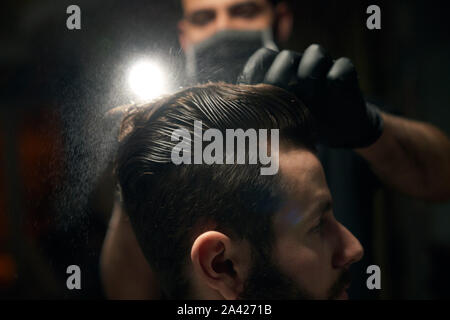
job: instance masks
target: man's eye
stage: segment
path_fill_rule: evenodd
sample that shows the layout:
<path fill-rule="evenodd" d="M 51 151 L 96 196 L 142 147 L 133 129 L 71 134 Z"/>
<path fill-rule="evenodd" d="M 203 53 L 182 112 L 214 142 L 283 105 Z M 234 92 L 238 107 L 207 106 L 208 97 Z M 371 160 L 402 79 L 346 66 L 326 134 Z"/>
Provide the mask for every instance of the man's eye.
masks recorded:
<path fill-rule="evenodd" d="M 250 4 L 246 4 L 238 5 L 230 9 L 230 15 L 234 17 L 239 17 L 246 18 L 248 19 L 253 18 L 259 14 L 262 10 L 261 7 L 256 4 L 252 3 L 248 3 Z"/>
<path fill-rule="evenodd" d="M 311 233 L 312 232 L 314 233 L 321 232 L 324 224 L 324 219 L 322 219 L 324 218 L 320 219 L 320 221 L 316 226 L 311 229 Z"/>
<path fill-rule="evenodd" d="M 203 10 L 205 11 L 201 11 L 195 12 L 188 16 L 187 19 L 191 24 L 198 26 L 203 26 L 208 24 L 209 23 L 214 20 L 216 15 L 214 11 L 208 10 Z"/>

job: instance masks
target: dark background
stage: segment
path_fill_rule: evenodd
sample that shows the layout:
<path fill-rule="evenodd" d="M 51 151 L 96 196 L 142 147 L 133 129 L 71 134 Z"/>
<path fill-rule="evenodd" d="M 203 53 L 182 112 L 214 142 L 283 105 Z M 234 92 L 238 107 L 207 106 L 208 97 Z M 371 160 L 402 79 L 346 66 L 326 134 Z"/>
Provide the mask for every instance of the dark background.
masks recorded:
<path fill-rule="evenodd" d="M 103 128 L 101 115 L 111 107 L 130 102 L 130 97 L 126 90 L 126 71 L 131 61 L 142 55 L 162 58 L 171 69 L 171 77 L 176 81 L 183 60 L 176 38 L 176 22 L 180 14 L 176 1 L 59 1 L 3 1 L 1 26 L 0 69 L 0 298 L 103 298 L 98 267 L 99 254 L 107 225 L 110 203 L 105 190 L 93 190 L 113 151 L 110 134 L 114 128 Z M 295 16 L 294 33 L 286 48 L 302 52 L 310 43 L 321 43 L 334 57 L 347 56 L 353 60 L 359 73 L 361 86 L 367 96 L 410 118 L 431 122 L 450 135 L 450 44 L 448 32 L 450 26 L 443 1 L 305 1 L 293 1 L 292 8 Z M 374 215 L 367 214 L 366 219 L 372 226 L 372 261 L 382 268 L 382 290 L 369 298 L 422 299 L 450 298 L 447 288 L 450 282 L 450 203 L 434 204 L 413 199 L 385 188 L 376 194 Z M 66 287 L 66 267 L 72 264 L 79 265 L 82 271 L 82 290 L 69 291 Z M 370 31 L 366 27 L 366 7 L 374 3 L 381 7 L 382 29 Z M 80 5 L 82 29 L 71 31 L 66 28 L 66 8 L 72 4 Z"/>

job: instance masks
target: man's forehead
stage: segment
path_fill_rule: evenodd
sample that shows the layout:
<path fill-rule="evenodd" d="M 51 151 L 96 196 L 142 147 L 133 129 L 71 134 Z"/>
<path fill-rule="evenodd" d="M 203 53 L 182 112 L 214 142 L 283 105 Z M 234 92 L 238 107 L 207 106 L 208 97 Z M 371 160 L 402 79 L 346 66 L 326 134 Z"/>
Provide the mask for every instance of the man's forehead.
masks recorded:
<path fill-rule="evenodd" d="M 260 3 L 262 4 L 267 3 L 268 0 L 182 0 L 182 4 L 184 12 L 190 12 L 198 10 L 207 9 L 226 8 L 242 3 L 252 2 L 256 3 Z"/>

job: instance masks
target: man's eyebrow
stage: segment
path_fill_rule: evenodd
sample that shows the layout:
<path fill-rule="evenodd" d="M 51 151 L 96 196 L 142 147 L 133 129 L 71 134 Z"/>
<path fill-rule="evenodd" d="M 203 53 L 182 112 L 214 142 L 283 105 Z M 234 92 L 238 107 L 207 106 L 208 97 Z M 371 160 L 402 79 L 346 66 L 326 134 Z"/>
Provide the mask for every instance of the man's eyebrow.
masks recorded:
<path fill-rule="evenodd" d="M 242 6 L 251 5 L 252 5 L 258 8 L 260 7 L 260 4 L 255 1 L 251 0 L 247 0 L 249 1 L 245 1 L 235 4 L 234 4 L 227 8 L 227 12 L 228 10 L 229 12 L 237 9 Z"/>
<path fill-rule="evenodd" d="M 192 16 L 205 13 L 215 13 L 215 9 L 213 8 L 198 8 L 200 9 L 195 9 L 189 12 L 185 12 L 187 13 L 183 16 L 186 18 L 192 17 Z"/>
<path fill-rule="evenodd" d="M 327 212 L 332 209 L 333 205 L 332 199 L 329 197 L 321 197 L 316 203 L 314 209 L 309 213 L 303 214 L 298 206 L 290 207 L 287 212 L 284 216 L 284 221 L 292 225 L 296 225 L 313 222 L 317 217 L 321 217 Z"/>
<path fill-rule="evenodd" d="M 333 207 L 333 202 L 331 198 L 327 197 L 326 197 L 319 200 L 316 205 L 315 208 L 307 218 L 307 220 L 313 220 L 314 218 L 323 216 L 326 212 L 330 211 Z"/>

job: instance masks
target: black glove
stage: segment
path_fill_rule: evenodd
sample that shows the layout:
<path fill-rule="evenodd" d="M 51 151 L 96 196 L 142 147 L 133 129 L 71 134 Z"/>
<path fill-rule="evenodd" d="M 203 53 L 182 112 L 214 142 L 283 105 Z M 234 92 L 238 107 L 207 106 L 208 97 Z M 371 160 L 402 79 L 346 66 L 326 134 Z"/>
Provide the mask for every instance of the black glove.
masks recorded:
<path fill-rule="evenodd" d="M 238 83 L 247 84 L 265 83 L 281 87 L 295 94 L 310 110 L 317 124 L 318 133 L 320 142 L 331 147 L 342 148 L 357 148 L 366 147 L 372 144 L 381 136 L 383 128 L 383 122 L 378 109 L 365 101 L 359 86 L 356 71 L 351 61 L 347 58 L 340 58 L 334 62 L 320 45 L 313 44 L 302 54 L 286 50 L 278 52 L 265 48 L 261 48 L 251 56 L 238 80 Z"/>

